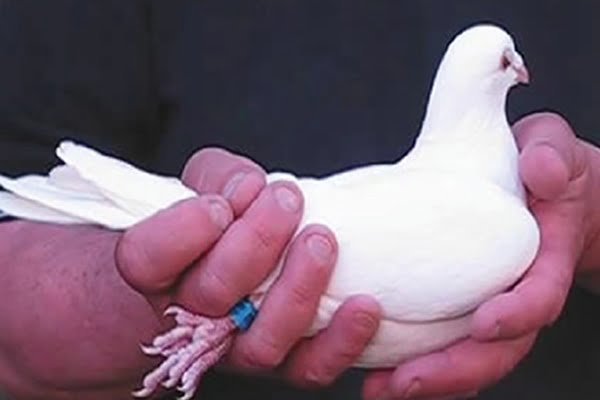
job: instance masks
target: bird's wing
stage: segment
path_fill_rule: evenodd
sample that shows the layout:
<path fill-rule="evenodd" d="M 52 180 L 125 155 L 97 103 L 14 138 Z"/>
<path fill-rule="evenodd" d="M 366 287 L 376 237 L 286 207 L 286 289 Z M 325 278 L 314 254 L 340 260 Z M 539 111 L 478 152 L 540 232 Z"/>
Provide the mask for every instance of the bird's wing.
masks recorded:
<path fill-rule="evenodd" d="M 5 213 L 14 217 L 32 220 L 42 222 L 64 224 L 79 224 L 88 223 L 88 221 L 56 210 L 36 202 L 16 195 L 12 193 L 0 191 L 0 209 Z"/>
<path fill-rule="evenodd" d="M 97 151 L 69 141 L 61 142 L 55 154 L 67 165 L 75 170 L 80 177 L 94 186 L 107 198 L 115 203 L 124 210 L 141 219 L 146 217 L 181 200 L 195 196 L 195 192 L 185 186 L 182 182 L 175 178 L 159 176 L 139 169 L 123 161 L 104 155 Z"/>
<path fill-rule="evenodd" d="M 97 193 L 75 190 L 53 185 L 47 177 L 35 175 L 29 175 L 14 179 L 0 175 L 0 186 L 13 194 L 3 193 L 3 200 L 0 207 L 7 213 L 29 219 L 60 223 L 85 222 L 98 224 L 115 229 L 121 229 L 132 225 L 137 222 L 137 217 L 121 209 L 117 204 Z"/>
<path fill-rule="evenodd" d="M 157 212 L 181 200 L 195 196 L 195 192 L 184 186 L 182 182 L 175 178 L 165 177 L 146 172 L 118 159 L 107 156 L 84 146 L 67 141 L 60 144 L 56 151 L 57 156 L 64 161 L 66 165 L 56 166 L 47 176 L 29 175 L 14 179 L 0 175 L 0 186 L 11 193 L 1 192 L 0 209 L 11 215 L 45 222 L 66 223 L 92 223 L 115 229 L 124 229 Z"/>
<path fill-rule="evenodd" d="M 53 168 L 48 175 L 48 182 L 54 186 L 79 192 L 94 194 L 101 197 L 104 197 L 99 189 L 92 183 L 82 178 L 79 174 L 73 167 L 66 165 L 60 165 Z"/>

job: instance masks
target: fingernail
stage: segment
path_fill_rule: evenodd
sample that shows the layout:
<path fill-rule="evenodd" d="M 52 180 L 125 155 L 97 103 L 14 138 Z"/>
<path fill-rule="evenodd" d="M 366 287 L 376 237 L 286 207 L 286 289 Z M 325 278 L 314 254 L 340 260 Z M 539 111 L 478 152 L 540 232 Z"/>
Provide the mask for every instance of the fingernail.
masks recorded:
<path fill-rule="evenodd" d="M 222 200 L 214 198 L 209 200 L 210 215 L 214 223 L 222 229 L 227 228 L 232 219 L 232 215 L 229 208 Z"/>
<path fill-rule="evenodd" d="M 319 234 L 314 234 L 309 236 L 306 242 L 311 255 L 318 261 L 322 264 L 330 263 L 333 252 L 333 247 L 331 243 L 328 239 L 323 236 Z"/>
<path fill-rule="evenodd" d="M 405 390 L 400 397 L 402 399 L 409 399 L 414 397 L 418 395 L 421 390 L 421 381 L 417 378 L 413 378 Z"/>
<path fill-rule="evenodd" d="M 245 178 L 248 174 L 244 171 L 235 174 L 227 183 L 223 189 L 222 194 L 224 198 L 228 199 L 228 200 L 232 198 L 240 184 Z"/>
<path fill-rule="evenodd" d="M 300 204 L 301 204 L 299 196 L 292 190 L 285 186 L 280 186 L 275 189 L 275 197 L 278 203 L 285 211 L 292 212 L 297 212 L 300 208 Z"/>

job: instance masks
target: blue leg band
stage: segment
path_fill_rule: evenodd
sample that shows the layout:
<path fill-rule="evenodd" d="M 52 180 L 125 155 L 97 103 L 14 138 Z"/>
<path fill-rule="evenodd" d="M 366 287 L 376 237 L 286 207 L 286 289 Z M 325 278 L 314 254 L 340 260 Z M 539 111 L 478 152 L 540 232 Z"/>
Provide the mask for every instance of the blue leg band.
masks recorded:
<path fill-rule="evenodd" d="M 256 317 L 258 311 L 256 307 L 254 306 L 250 300 L 246 298 L 237 303 L 234 307 L 230 313 L 230 315 L 234 323 L 240 330 L 245 331 L 249 328 Z"/>

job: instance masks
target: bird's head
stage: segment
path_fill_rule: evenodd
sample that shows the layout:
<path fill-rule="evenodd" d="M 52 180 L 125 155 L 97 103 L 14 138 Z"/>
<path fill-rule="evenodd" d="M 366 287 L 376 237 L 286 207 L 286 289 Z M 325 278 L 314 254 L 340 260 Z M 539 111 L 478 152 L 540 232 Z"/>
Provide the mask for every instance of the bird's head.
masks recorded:
<path fill-rule="evenodd" d="M 462 85 L 467 90 L 473 89 L 472 86 L 487 90 L 494 90 L 507 91 L 513 86 L 520 83 L 525 84 L 529 83 L 529 74 L 522 56 L 516 50 L 514 41 L 508 33 L 497 25 L 483 24 L 469 28 L 457 35 L 448 47 L 441 64 L 438 77 L 442 79 L 446 77 L 452 80 L 454 85 Z"/>
<path fill-rule="evenodd" d="M 528 83 L 529 75 L 522 56 L 517 52 L 513 39 L 506 31 L 496 25 L 480 24 L 464 30 L 452 40 L 443 57 L 434 80 L 425 116 L 415 148 L 413 159 L 429 162 L 435 158 L 440 160 L 446 170 L 484 177 L 510 192 L 522 196 L 516 164 L 517 150 L 506 114 L 506 102 L 509 89 L 520 83 Z"/>
<path fill-rule="evenodd" d="M 457 35 L 447 48 L 437 72 L 430 95 L 423 131 L 447 130 L 467 123 L 480 125 L 492 120 L 501 121 L 505 120 L 505 101 L 510 88 L 520 83 L 528 83 L 529 75 L 522 56 L 517 52 L 514 41 L 506 31 L 496 25 L 480 24 L 467 29 Z"/>
<path fill-rule="evenodd" d="M 529 74 L 523 59 L 521 55 L 515 50 L 513 45 L 513 48 L 508 48 L 504 51 L 501 63 L 501 69 L 503 73 L 508 75 L 509 79 L 516 83 L 528 84 L 530 79 Z"/>

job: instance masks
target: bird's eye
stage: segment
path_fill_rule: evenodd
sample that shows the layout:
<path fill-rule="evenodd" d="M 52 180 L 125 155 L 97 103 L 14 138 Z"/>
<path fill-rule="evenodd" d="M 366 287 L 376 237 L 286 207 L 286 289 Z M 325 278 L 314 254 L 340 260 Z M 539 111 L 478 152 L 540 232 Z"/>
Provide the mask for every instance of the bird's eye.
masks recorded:
<path fill-rule="evenodd" d="M 515 54 L 513 50 L 509 49 L 507 49 L 503 52 L 501 60 L 501 65 L 500 65 L 502 70 L 505 71 L 510 67 L 512 66 L 515 58 Z"/>
<path fill-rule="evenodd" d="M 511 60 L 510 60 L 508 55 L 506 53 L 502 56 L 501 61 L 501 66 L 502 70 L 506 70 L 510 67 L 511 63 Z"/>

